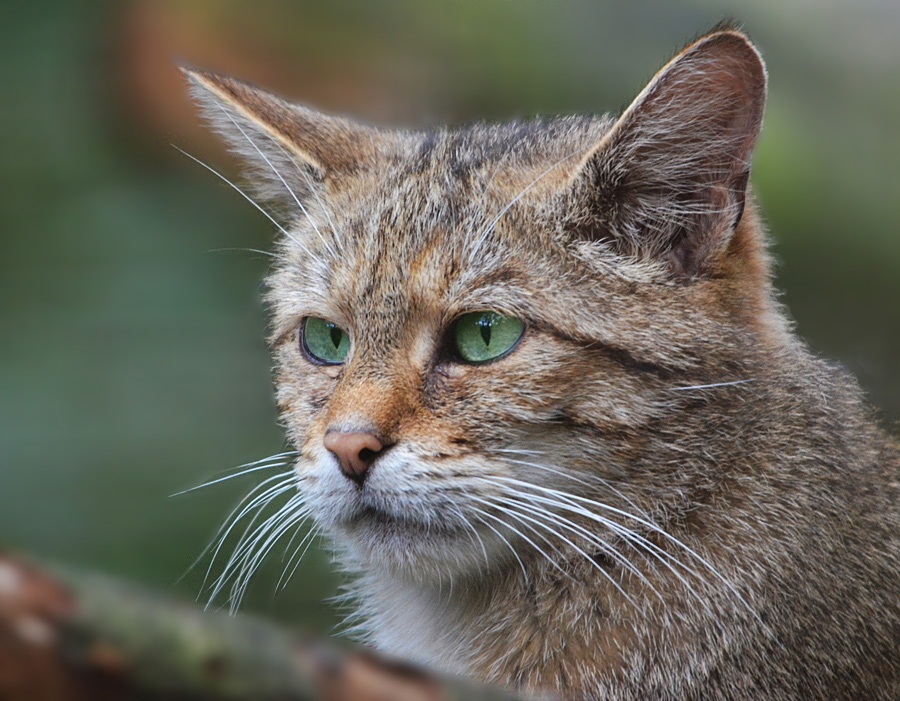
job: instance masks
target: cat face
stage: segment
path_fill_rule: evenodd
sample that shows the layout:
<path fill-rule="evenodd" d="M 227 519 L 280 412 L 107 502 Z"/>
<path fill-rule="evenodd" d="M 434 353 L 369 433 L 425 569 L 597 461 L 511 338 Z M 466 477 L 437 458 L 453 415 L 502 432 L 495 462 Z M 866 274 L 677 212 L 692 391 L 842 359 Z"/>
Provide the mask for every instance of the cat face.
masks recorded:
<path fill-rule="evenodd" d="M 301 488 L 315 517 L 369 566 L 376 563 L 408 575 L 429 577 L 493 566 L 512 556 L 492 502 L 511 488 L 499 479 L 526 479 L 553 484 L 553 473 L 524 463 L 562 463 L 558 469 L 571 471 L 571 430 L 565 413 L 578 401 L 571 390 L 583 377 L 585 360 L 609 366 L 567 322 L 567 316 L 541 292 L 562 283 L 571 290 L 586 273 L 555 236 L 552 221 L 542 214 L 536 202 L 494 222 L 497 214 L 517 193 L 510 187 L 496 187 L 498 162 L 478 163 L 486 145 L 472 144 L 471 134 L 441 134 L 427 156 L 419 146 L 387 167 L 359 176 L 368 198 L 353 197 L 316 223 L 324 239 L 305 229 L 295 235 L 317 247 L 309 252 L 285 250 L 291 260 L 272 277 L 270 298 L 275 314 L 279 405 L 300 454 L 297 465 Z M 458 322 L 469 314 L 488 311 L 522 321 L 523 331 L 507 354 L 484 363 L 466 362 L 455 347 Z M 334 432 L 375 434 L 384 447 L 360 483 L 345 477 L 324 438 Z M 327 319 L 349 336 L 349 350 L 340 365 L 322 365 L 303 348 L 304 319 Z M 607 401 L 609 426 L 623 421 L 608 390 L 594 408 Z M 460 168 L 455 178 L 441 178 L 450 153 L 456 153 Z"/>
<path fill-rule="evenodd" d="M 297 486 L 308 511 L 358 566 L 421 582 L 501 570 L 510 562 L 548 554 L 562 541 L 597 550 L 621 536 L 620 524 L 675 501 L 698 476 L 650 457 L 662 430 L 677 445 L 683 388 L 710 382 L 743 381 L 748 347 L 777 332 L 770 321 L 767 270 L 753 216 L 743 216 L 749 159 L 759 127 L 765 90 L 765 75 L 757 51 L 737 32 L 723 31 L 702 38 L 670 62 L 619 119 L 577 118 L 423 133 L 382 132 L 310 112 L 230 79 L 197 72 L 189 73 L 211 118 L 256 168 L 259 191 L 286 212 L 278 260 L 269 282 L 279 409 L 297 453 Z M 608 508 L 598 519 L 581 512 L 579 500 L 588 498 Z M 464 332 L 480 350 L 466 356 Z M 501 348 L 489 348 L 494 332 Z"/>

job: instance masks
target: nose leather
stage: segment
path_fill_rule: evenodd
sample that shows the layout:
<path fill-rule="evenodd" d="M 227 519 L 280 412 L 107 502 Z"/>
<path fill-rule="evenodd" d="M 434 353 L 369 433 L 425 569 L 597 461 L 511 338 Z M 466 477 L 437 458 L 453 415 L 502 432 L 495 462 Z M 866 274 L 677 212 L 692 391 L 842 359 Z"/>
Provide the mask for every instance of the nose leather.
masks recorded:
<path fill-rule="evenodd" d="M 338 460 L 341 471 L 347 478 L 359 484 L 363 483 L 372 464 L 385 447 L 383 443 L 374 435 L 370 433 L 351 433 L 332 431 L 326 434 L 323 441 L 326 448 L 335 455 Z"/>

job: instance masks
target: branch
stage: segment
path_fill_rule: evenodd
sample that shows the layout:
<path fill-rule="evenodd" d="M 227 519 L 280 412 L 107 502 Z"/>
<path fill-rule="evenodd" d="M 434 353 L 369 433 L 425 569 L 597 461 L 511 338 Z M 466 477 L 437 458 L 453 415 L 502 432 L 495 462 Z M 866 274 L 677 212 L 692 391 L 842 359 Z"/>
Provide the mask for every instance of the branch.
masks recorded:
<path fill-rule="evenodd" d="M 54 567 L 41 567 L 17 557 L 0 554 L 0 701 L 154 701 L 164 699 L 182 701 L 422 701 L 514 701 L 521 698 L 458 678 L 437 675 L 359 648 L 344 650 L 323 641 L 306 639 L 273 624 L 247 616 L 232 617 L 222 613 L 207 613 L 192 605 L 174 601 L 106 577 Z"/>

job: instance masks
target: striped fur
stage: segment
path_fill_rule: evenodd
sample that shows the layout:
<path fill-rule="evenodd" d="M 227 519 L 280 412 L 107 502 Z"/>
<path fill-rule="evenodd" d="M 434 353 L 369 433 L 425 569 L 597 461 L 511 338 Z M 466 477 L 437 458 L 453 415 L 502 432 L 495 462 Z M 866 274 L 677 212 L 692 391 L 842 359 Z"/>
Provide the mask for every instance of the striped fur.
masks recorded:
<path fill-rule="evenodd" d="M 759 53 L 741 32 L 725 26 L 693 42 L 667 64 L 621 116 L 562 118 L 421 132 L 381 131 L 291 105 L 232 78 L 188 70 L 197 98 L 214 124 L 250 164 L 257 195 L 278 212 L 284 228 L 269 284 L 279 409 L 294 448 L 300 500 L 334 542 L 342 565 L 355 573 L 353 630 L 381 649 L 438 667 L 511 687 L 580 699 L 900 699 L 900 573 L 897 445 L 877 427 L 853 377 L 812 353 L 794 334 L 773 290 L 764 234 L 747 185 L 752 150 L 761 124 L 767 77 Z M 460 314 L 492 309 L 524 319 L 528 330 L 514 353 L 484 366 L 461 365 L 448 351 L 448 332 Z M 372 431 L 390 445 L 362 487 L 344 478 L 322 440 L 327 429 Z M 353 347 L 343 366 L 312 365 L 298 347 L 299 326 L 306 316 L 324 317 L 349 332 Z"/>

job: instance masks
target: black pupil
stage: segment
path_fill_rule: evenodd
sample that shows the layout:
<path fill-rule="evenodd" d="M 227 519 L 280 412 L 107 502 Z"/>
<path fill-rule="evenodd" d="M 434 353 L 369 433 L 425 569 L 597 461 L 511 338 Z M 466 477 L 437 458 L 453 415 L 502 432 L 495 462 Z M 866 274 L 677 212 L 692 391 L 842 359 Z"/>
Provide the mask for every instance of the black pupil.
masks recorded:
<path fill-rule="evenodd" d="M 486 346 L 490 347 L 491 332 L 493 319 L 488 315 L 483 315 L 478 321 L 481 336 Z"/>
<path fill-rule="evenodd" d="M 330 330 L 330 337 L 335 348 L 339 348 L 342 337 L 343 332 L 337 327 L 333 324 L 329 324 Z"/>

